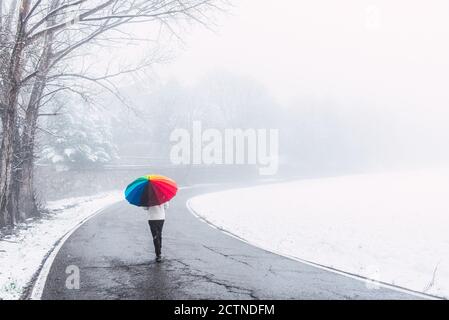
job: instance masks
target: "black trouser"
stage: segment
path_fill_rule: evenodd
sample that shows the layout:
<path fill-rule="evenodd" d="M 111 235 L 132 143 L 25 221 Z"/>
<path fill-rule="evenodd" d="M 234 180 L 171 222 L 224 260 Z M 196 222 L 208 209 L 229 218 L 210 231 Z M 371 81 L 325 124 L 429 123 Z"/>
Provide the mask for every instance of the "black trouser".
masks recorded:
<path fill-rule="evenodd" d="M 153 238 L 153 241 L 155 249 L 156 256 L 160 256 L 161 254 L 162 240 L 162 233 L 163 225 L 165 220 L 148 220 L 149 224 Z"/>

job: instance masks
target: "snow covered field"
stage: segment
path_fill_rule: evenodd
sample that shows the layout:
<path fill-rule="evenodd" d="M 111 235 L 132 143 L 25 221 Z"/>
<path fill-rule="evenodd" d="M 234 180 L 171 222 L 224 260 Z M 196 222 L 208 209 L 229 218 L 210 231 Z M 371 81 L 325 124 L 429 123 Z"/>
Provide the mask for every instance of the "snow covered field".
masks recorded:
<path fill-rule="evenodd" d="M 190 205 L 198 215 L 213 224 L 263 248 L 380 281 L 439 296 L 449 298 L 449 170 L 431 170 L 410 173 L 368 174 L 319 179 L 312 179 L 208 194 L 191 199 Z"/>
<path fill-rule="evenodd" d="M 54 247 L 55 243 L 74 227 L 104 207 L 123 199 L 122 191 L 113 192 L 100 194 L 94 196 L 71 198 L 47 203 L 47 208 L 50 212 L 47 216 L 40 220 L 27 223 L 20 226 L 20 230 L 17 234 L 5 237 L 0 239 L 0 299 L 19 299 L 32 278 L 39 268 L 48 252 Z"/>

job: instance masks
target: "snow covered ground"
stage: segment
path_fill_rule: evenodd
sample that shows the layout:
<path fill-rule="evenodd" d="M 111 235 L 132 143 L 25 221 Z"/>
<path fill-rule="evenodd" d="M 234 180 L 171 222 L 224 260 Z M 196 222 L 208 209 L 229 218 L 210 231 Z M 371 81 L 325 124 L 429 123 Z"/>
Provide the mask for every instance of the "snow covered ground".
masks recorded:
<path fill-rule="evenodd" d="M 380 281 L 439 296 L 449 298 L 449 170 L 430 170 L 410 173 L 368 174 L 319 179 L 311 179 L 208 194 L 191 199 L 190 205 L 198 215 L 213 224 L 265 249 L 306 260 Z"/>
<path fill-rule="evenodd" d="M 16 234 L 0 238 L 0 299 L 19 299 L 34 275 L 41 265 L 48 252 L 53 248 L 57 241 L 73 228 L 86 219 L 104 207 L 123 199 L 123 193 L 119 191 L 104 193 L 93 196 L 72 198 L 49 202 L 47 204 L 47 209 L 51 212 L 42 219 L 22 224 Z"/>

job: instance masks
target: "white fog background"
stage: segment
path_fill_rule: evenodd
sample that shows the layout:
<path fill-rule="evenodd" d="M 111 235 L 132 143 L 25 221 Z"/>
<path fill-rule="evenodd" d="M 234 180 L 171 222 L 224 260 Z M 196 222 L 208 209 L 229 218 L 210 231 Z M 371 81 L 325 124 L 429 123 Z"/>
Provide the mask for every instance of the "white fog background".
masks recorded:
<path fill-rule="evenodd" d="M 449 4 L 444 1 L 323 1 L 258 1 L 242 0 L 235 4 L 228 13 L 218 14 L 209 29 L 199 26 L 182 26 L 183 34 L 182 40 L 161 35 L 165 47 L 156 53 L 162 57 L 161 62 L 145 73 L 124 81 L 124 89 L 132 87 L 127 96 L 132 102 L 151 112 L 151 105 L 145 95 L 164 87 L 170 97 L 174 95 L 170 90 L 189 90 L 211 108 L 217 104 L 214 98 L 208 101 L 208 89 L 214 81 L 234 93 L 239 90 L 245 91 L 245 85 L 259 90 L 269 105 L 270 113 L 259 126 L 281 128 L 282 155 L 292 155 L 295 163 L 324 163 L 337 168 L 371 170 L 405 169 L 426 166 L 445 165 L 449 155 L 446 146 L 449 130 L 447 125 L 449 94 L 447 88 L 449 72 L 449 44 L 446 40 L 449 32 Z M 127 64 L 149 48 L 155 49 L 151 43 L 130 45 L 127 49 L 115 49 L 110 58 Z M 129 30 L 143 38 L 154 39 L 155 30 L 141 27 Z M 241 113 L 251 109 L 256 112 L 260 104 L 247 102 L 242 97 L 237 108 Z M 128 117 L 132 127 L 136 124 L 131 113 L 118 109 L 121 118 Z M 201 114 L 192 118 L 208 123 L 207 115 Z M 240 123 L 231 123 L 227 126 L 236 127 Z M 181 101 L 185 106 L 190 102 Z"/>

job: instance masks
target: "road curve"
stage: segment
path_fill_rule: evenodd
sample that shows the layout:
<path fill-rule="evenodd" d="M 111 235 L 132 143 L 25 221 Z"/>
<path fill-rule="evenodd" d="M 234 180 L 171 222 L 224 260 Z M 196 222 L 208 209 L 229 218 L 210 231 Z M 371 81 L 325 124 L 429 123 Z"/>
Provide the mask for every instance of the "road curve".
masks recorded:
<path fill-rule="evenodd" d="M 198 186 L 181 190 L 171 204 L 164 227 L 163 247 L 164 263 L 154 263 L 154 254 L 148 225 L 142 210 L 121 202 L 108 208 L 84 224 L 71 235 L 60 249 L 50 269 L 41 298 L 47 300 L 84 299 L 416 299 L 413 295 L 383 287 L 375 289 L 368 288 L 363 281 L 325 270 L 286 258 L 257 248 L 225 234 L 209 226 L 192 215 L 186 207 L 186 202 L 190 197 L 207 192 L 222 189 L 224 187 Z M 80 271 L 80 289 L 70 289 L 66 288 L 67 266 L 77 266 Z"/>

